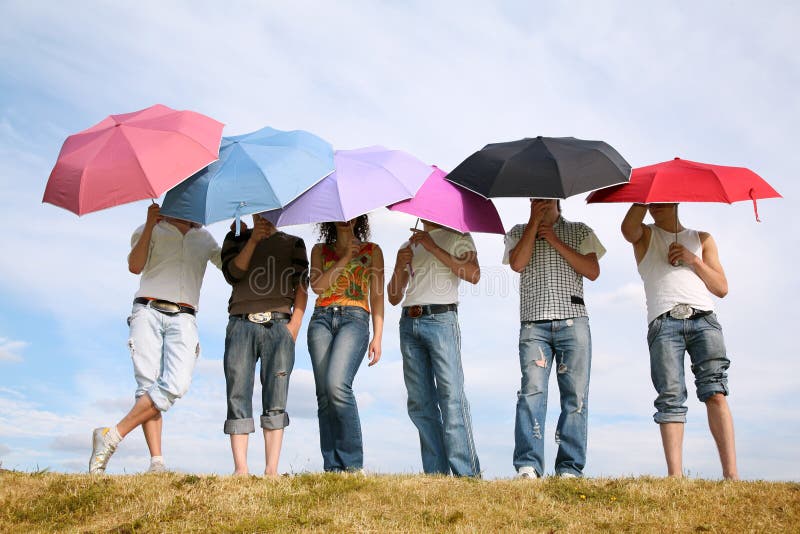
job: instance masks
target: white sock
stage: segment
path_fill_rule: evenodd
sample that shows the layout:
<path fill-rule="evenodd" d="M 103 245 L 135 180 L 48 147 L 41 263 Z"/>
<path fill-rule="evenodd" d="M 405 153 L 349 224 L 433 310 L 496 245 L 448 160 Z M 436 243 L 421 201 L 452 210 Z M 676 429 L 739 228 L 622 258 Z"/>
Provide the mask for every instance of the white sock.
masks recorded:
<path fill-rule="evenodd" d="M 151 456 L 151 460 L 150 461 L 151 465 L 154 464 L 159 464 L 164 465 L 164 460 L 163 456 Z"/>
<path fill-rule="evenodd" d="M 121 442 L 123 438 L 119 433 L 116 426 L 114 426 L 109 428 L 107 432 L 105 433 L 104 438 L 105 442 L 113 446 L 117 446 Z"/>

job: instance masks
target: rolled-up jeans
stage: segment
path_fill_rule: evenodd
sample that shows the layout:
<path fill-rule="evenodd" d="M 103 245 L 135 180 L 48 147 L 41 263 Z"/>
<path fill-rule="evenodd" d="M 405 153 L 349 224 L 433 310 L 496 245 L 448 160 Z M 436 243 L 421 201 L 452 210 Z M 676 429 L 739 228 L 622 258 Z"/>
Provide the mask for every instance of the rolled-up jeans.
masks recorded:
<path fill-rule="evenodd" d="M 134 304 L 128 322 L 130 329 L 128 344 L 130 350 L 137 387 L 135 395 L 137 399 L 146 393 L 159 411 L 167 411 L 175 401 L 186 393 L 191 383 L 193 370 L 200 352 L 196 320 L 195 316 L 187 313 L 165 314 L 142 304 Z"/>
<path fill-rule="evenodd" d="M 474 443 L 469 405 L 464 390 L 464 379 L 460 351 L 461 345 L 457 311 L 449 311 L 444 313 L 429 314 L 414 318 L 403 315 L 400 321 L 400 346 L 403 358 L 404 379 L 408 394 L 407 407 L 410 418 L 418 430 L 424 472 L 430 474 L 453 474 L 457 476 L 480 476 L 480 466 Z"/>
<path fill-rule="evenodd" d="M 586 460 L 587 431 L 588 421 L 588 396 L 591 360 L 591 339 L 588 317 L 577 317 L 561 320 L 525 322 L 520 326 L 519 351 L 522 379 L 516 408 L 514 466 L 517 470 L 524 466 L 532 466 L 539 476 L 544 475 L 544 447 L 545 419 L 547 408 L 548 384 L 551 369 L 555 364 L 560 396 L 561 412 L 557 423 L 555 435 L 558 448 L 555 463 L 556 475 L 571 474 L 581 477 Z"/>
<path fill-rule="evenodd" d="M 286 410 L 289 382 L 295 359 L 295 342 L 287 327 L 288 319 L 275 319 L 267 323 L 254 323 L 243 317 L 230 316 L 226 332 L 225 349 L 223 364 L 226 381 L 227 401 L 227 418 L 223 427 L 226 434 L 247 434 L 255 432 L 252 402 L 256 362 L 260 359 L 260 378 L 262 389 L 262 411 L 260 422 L 262 428 L 268 430 L 281 429 L 289 425 L 289 417 Z"/>
<path fill-rule="evenodd" d="M 352 387 L 356 373 L 364 358 L 369 342 L 369 312 L 362 308 L 354 306 L 329 306 L 315 308 L 308 327 L 308 344 L 316 386 L 321 451 L 324 471 L 338 471 L 357 470 L 363 468 L 363 447 L 359 413 Z"/>
<path fill-rule="evenodd" d="M 702 403 L 717 393 L 725 395 L 729 394 L 727 375 L 730 361 L 727 357 L 722 330 L 715 313 L 692 319 L 675 319 L 666 314 L 655 318 L 649 325 L 647 337 L 649 346 L 651 366 L 651 378 L 658 395 L 654 403 L 657 411 L 654 415 L 655 423 L 685 423 L 687 410 L 685 403 L 688 395 L 685 382 L 684 365 L 685 355 L 688 351 L 691 361 L 691 369 L 694 375 L 697 397 Z"/>

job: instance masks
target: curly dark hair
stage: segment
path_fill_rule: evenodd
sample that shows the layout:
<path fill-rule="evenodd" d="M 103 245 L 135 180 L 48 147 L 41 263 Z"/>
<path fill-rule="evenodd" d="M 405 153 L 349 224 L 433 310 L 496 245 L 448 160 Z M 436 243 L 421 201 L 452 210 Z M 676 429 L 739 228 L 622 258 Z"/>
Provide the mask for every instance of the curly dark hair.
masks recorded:
<path fill-rule="evenodd" d="M 336 222 L 325 222 L 317 224 L 317 230 L 320 236 L 320 240 L 329 246 L 335 245 L 337 237 Z M 370 237 L 370 229 L 368 215 L 364 214 L 357 217 L 353 228 L 353 232 L 356 238 L 362 241 L 367 241 Z"/>

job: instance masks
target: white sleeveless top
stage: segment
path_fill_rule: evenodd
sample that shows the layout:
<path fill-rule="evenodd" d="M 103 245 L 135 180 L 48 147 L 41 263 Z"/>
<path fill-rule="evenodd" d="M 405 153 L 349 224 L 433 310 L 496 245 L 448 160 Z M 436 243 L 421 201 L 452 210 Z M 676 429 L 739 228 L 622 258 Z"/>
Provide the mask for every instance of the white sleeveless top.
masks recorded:
<path fill-rule="evenodd" d="M 644 257 L 637 267 L 644 284 L 648 316 L 648 324 L 658 316 L 670 310 L 677 304 L 687 304 L 699 310 L 713 311 L 714 307 L 711 295 L 702 280 L 691 267 L 685 266 L 673 267 L 668 260 L 668 248 L 675 238 L 674 233 L 663 230 L 654 224 L 650 224 L 651 234 L 649 245 Z M 702 258 L 702 246 L 698 231 L 686 229 L 677 234 L 678 242 L 697 256 Z"/>

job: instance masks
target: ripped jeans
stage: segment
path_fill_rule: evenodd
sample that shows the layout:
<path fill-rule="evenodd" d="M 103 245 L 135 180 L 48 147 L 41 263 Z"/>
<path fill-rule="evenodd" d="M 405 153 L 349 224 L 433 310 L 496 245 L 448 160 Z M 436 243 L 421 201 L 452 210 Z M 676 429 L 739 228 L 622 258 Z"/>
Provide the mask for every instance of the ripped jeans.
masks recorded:
<path fill-rule="evenodd" d="M 259 324 L 237 316 L 230 316 L 226 332 L 225 349 L 223 365 L 226 382 L 227 400 L 227 418 L 224 425 L 224 433 L 229 434 L 247 434 L 255 432 L 252 403 L 256 362 L 261 359 L 260 373 L 262 406 L 260 425 L 263 429 L 272 430 L 281 429 L 289 425 L 289 418 L 286 410 L 289 382 L 295 359 L 295 343 L 286 325 L 289 321 L 285 319 L 275 319 L 269 323 Z"/>
<path fill-rule="evenodd" d="M 148 394 L 156 408 L 163 412 L 168 410 L 178 398 L 182 397 L 188 390 L 191 383 L 192 373 L 200 353 L 200 348 L 196 320 L 195 316 L 184 313 L 173 315 L 167 315 L 141 304 L 134 304 L 128 323 L 130 327 L 129 345 L 137 387 L 135 395 L 137 399 L 144 394 Z"/>
<path fill-rule="evenodd" d="M 588 423 L 588 395 L 591 359 L 591 338 L 588 317 L 577 317 L 569 319 L 546 321 L 525 322 L 520 326 L 519 351 L 522 378 L 516 409 L 514 463 L 515 470 L 525 466 L 533 467 L 540 477 L 544 474 L 544 438 L 550 368 L 555 364 L 560 396 L 561 411 L 556 428 L 555 437 L 558 448 L 555 464 L 555 473 L 581 476 L 586 462 L 587 429 Z"/>

